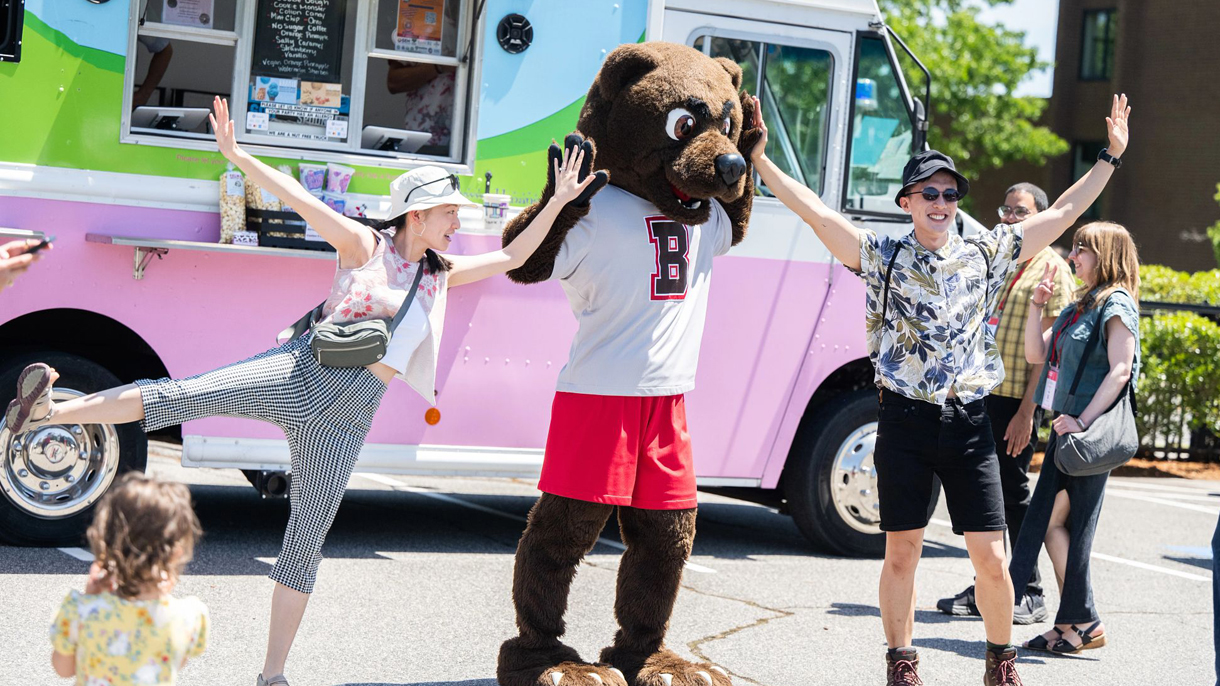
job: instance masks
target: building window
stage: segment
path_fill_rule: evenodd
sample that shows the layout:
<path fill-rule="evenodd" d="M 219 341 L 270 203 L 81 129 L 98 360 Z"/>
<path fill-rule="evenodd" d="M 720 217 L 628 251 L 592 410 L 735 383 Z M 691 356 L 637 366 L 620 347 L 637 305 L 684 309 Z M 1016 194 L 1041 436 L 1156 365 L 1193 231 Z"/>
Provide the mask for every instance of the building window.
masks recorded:
<path fill-rule="evenodd" d="M 206 116 L 214 96 L 228 97 L 239 142 L 283 149 L 358 155 L 362 164 L 406 158 L 458 163 L 473 159 L 473 141 L 468 140 L 473 99 L 469 95 L 470 67 L 477 62 L 466 54 L 472 44 L 474 0 L 213 0 L 201 4 L 162 0 L 131 0 L 139 13 L 133 16 L 127 134 L 211 142 Z"/>
<path fill-rule="evenodd" d="M 1117 9 L 1112 9 L 1084 11 L 1080 74 L 1080 80 L 1107 80 L 1111 78 L 1113 66 L 1115 38 L 1117 31 Z"/>
<path fill-rule="evenodd" d="M 1073 181 L 1081 179 L 1096 163 L 1098 154 L 1107 144 L 1102 141 L 1087 141 L 1083 142 L 1077 141 L 1073 146 Z M 1105 195 L 1104 190 L 1102 195 L 1082 214 L 1081 219 L 1086 220 L 1095 220 L 1100 219 L 1102 199 Z"/>

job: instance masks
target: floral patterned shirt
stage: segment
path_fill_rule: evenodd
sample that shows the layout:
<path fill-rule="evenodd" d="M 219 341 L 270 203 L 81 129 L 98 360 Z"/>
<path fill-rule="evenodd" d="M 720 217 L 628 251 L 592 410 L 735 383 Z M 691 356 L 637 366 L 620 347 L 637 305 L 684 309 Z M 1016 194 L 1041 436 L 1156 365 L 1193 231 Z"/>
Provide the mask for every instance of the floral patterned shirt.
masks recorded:
<path fill-rule="evenodd" d="M 940 249 L 932 252 L 917 241 L 913 231 L 898 238 L 880 237 L 870 230 L 861 231 L 861 270 L 857 273 L 866 283 L 866 338 L 877 385 L 910 398 L 943 405 L 951 388 L 963 404 L 984 397 L 1004 379 L 1004 370 L 994 337 L 985 324 L 1008 277 L 1017 265 L 1023 238 L 1022 225 L 1000 225 L 968 242 L 953 233 Z M 884 275 L 895 250 L 899 250 L 891 275 L 887 321 L 882 322 Z M 985 251 L 990 262 L 990 272 L 983 255 Z"/>
<path fill-rule="evenodd" d="M 52 647 L 58 653 L 75 656 L 77 686 L 113 686 L 143 684 L 161 686 L 173 684 L 179 671 L 188 659 L 201 656 L 205 650 L 209 625 L 207 607 L 194 596 L 181 599 L 169 597 L 152 600 L 126 600 L 109 593 L 89 595 L 72 590 L 64 600 L 50 629 Z"/>

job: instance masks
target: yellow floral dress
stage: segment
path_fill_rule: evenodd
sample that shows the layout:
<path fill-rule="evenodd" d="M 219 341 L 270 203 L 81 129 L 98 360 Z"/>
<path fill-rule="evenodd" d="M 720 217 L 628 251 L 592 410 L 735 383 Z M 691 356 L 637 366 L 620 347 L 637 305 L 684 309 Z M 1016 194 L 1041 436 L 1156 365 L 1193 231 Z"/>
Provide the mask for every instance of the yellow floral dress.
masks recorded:
<path fill-rule="evenodd" d="M 76 684 L 80 686 L 171 685 L 188 658 L 201 656 L 206 646 L 208 627 L 207 607 L 195 597 L 180 599 L 169 597 L 151 600 L 126 600 L 109 593 L 90 595 L 72 591 L 63 601 L 50 631 L 51 642 L 56 653 L 76 656 Z"/>

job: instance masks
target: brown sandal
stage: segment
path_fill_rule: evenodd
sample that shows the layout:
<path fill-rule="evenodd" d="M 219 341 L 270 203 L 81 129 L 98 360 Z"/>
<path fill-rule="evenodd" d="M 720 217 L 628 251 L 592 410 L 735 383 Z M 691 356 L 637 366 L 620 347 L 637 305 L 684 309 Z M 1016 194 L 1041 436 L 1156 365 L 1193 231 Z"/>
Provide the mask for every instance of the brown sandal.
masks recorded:
<path fill-rule="evenodd" d="M 25 431 L 31 423 L 48 419 L 53 408 L 51 400 L 52 383 L 57 376 L 52 368 L 42 363 L 35 363 L 26 367 L 19 376 L 17 384 L 17 396 L 9 404 L 5 411 L 4 422 L 11 434 L 19 434 Z"/>

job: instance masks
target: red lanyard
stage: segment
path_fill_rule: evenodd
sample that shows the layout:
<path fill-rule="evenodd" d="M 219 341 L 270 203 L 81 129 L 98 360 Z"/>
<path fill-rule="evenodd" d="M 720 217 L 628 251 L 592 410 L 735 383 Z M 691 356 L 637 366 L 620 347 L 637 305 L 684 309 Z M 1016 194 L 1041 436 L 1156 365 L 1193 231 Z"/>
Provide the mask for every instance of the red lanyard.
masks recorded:
<path fill-rule="evenodd" d="M 1052 367 L 1057 366 L 1059 358 L 1057 343 L 1060 336 L 1069 328 L 1075 325 L 1081 315 L 1080 306 L 1076 306 L 1071 322 L 1067 323 L 1054 334 L 1052 341 L 1052 347 L 1050 355 L 1050 363 Z"/>
<path fill-rule="evenodd" d="M 1003 299 L 1000 303 L 996 315 L 1002 314 L 1002 313 L 1006 305 L 1006 303 L 1013 289 L 1025 270 L 1029 263 L 1027 260 L 1020 268 L 1011 281 Z"/>

